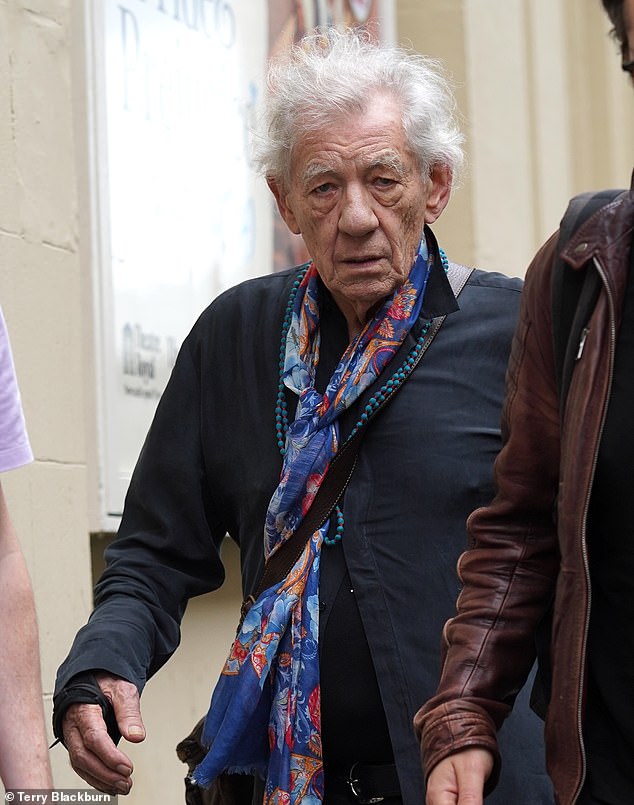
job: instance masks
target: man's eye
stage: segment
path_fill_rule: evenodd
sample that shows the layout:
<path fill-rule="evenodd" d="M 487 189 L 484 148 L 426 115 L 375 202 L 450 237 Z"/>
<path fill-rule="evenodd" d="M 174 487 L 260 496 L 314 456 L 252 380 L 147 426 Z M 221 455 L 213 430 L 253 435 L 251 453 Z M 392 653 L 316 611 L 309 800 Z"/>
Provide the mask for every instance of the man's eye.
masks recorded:
<path fill-rule="evenodd" d="M 324 183 L 314 188 L 313 192 L 318 195 L 322 195 L 327 193 L 331 191 L 334 186 L 330 183 Z"/>
<path fill-rule="evenodd" d="M 376 185 L 382 188 L 386 188 L 391 187 L 396 184 L 395 180 L 390 178 L 384 177 L 379 177 L 374 180 Z"/>

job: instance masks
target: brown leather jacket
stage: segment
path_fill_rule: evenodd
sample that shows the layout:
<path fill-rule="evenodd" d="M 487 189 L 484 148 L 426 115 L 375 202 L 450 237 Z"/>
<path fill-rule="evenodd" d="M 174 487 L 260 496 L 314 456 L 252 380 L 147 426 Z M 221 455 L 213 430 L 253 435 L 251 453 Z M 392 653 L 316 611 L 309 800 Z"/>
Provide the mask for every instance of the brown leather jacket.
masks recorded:
<path fill-rule="evenodd" d="M 473 746 L 487 747 L 496 755 L 496 767 L 487 788 L 494 787 L 499 764 L 496 735 L 530 669 L 535 657 L 535 629 L 555 597 L 550 655 L 553 679 L 546 721 L 547 763 L 558 805 L 573 805 L 586 776 L 582 731 L 586 644 L 590 601 L 586 520 L 595 464 L 610 391 L 616 335 L 619 326 L 634 223 L 634 191 L 601 209 L 576 232 L 561 256 L 576 271 L 587 265 L 600 275 L 602 287 L 579 350 L 561 423 L 552 343 L 551 276 L 558 235 L 553 235 L 537 254 L 527 273 L 521 311 L 508 369 L 502 431 L 504 444 L 495 465 L 497 494 L 490 506 L 474 511 L 467 524 L 472 546 L 459 560 L 458 571 L 465 586 L 458 600 L 456 617 L 446 624 L 443 635 L 444 661 L 438 693 L 417 713 L 414 724 L 420 737 L 426 776 L 441 759 L 458 750 Z"/>

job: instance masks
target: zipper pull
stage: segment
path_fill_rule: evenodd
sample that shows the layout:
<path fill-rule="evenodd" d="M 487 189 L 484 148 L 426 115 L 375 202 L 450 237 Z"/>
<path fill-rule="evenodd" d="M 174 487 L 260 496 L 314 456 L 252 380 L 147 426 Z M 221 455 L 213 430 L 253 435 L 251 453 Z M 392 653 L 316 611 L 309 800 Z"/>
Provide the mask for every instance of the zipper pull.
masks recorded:
<path fill-rule="evenodd" d="M 586 327 L 582 330 L 579 342 L 576 356 L 576 360 L 579 360 L 581 358 L 585 344 L 587 336 L 589 332 L 589 328 Z"/>

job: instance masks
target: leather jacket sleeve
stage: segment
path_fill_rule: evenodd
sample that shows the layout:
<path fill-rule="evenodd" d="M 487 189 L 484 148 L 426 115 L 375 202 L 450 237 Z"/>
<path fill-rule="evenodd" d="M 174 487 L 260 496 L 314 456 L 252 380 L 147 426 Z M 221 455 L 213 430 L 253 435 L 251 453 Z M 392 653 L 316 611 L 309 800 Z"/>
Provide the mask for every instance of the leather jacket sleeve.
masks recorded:
<path fill-rule="evenodd" d="M 557 241 L 556 234 L 544 245 L 529 267 L 507 373 L 507 387 L 502 419 L 503 446 L 495 464 L 496 496 L 491 504 L 472 513 L 467 524 L 471 547 L 459 558 L 458 571 L 463 587 L 458 599 L 456 616 L 445 625 L 443 636 L 443 668 L 437 694 L 422 707 L 413 720 L 420 741 L 426 777 L 443 758 L 462 749 L 479 746 L 490 750 L 496 758 L 495 769 L 487 785 L 487 792 L 496 785 L 500 764 L 496 735 L 526 679 L 535 658 L 534 631 L 552 599 L 559 566 L 559 553 L 553 512 L 557 493 L 559 469 L 559 409 L 553 357 L 550 295 L 552 262 Z"/>

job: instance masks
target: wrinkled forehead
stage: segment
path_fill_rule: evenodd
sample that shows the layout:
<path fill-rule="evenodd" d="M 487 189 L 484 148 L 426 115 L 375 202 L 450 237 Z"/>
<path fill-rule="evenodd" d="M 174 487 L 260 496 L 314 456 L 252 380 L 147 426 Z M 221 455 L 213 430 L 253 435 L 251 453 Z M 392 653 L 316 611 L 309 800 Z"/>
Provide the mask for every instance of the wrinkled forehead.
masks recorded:
<path fill-rule="evenodd" d="M 353 164 L 357 168 L 366 171 L 381 167 L 388 168 L 399 175 L 411 171 L 413 161 L 417 164 L 416 154 L 410 145 L 399 104 L 388 96 L 362 110 L 343 111 L 318 122 L 312 120 L 311 124 L 298 127 L 291 154 L 292 169 L 300 174 L 301 180 L 310 182 L 315 176 L 330 172 L 339 172 L 344 166 Z"/>

